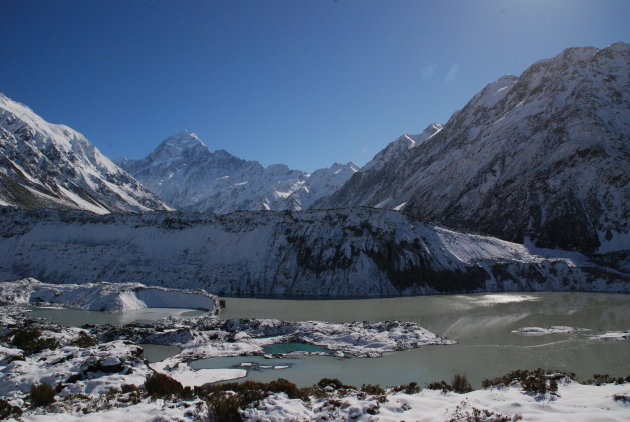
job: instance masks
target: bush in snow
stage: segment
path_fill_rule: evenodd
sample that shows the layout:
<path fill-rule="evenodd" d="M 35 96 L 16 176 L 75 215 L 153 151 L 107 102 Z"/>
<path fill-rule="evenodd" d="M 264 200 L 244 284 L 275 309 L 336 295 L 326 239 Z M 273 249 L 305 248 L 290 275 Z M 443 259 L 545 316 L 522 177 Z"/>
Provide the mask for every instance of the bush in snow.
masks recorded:
<path fill-rule="evenodd" d="M 11 344 L 16 347 L 23 350 L 27 354 L 32 354 L 41 352 L 47 349 L 53 350 L 59 348 L 59 342 L 53 338 L 41 338 L 42 332 L 40 328 L 34 327 L 36 328 L 23 328 L 15 329 L 8 335 L 13 337 Z"/>
<path fill-rule="evenodd" d="M 360 390 L 370 395 L 383 395 L 385 394 L 385 390 L 381 387 L 379 385 L 363 384 Z"/>
<path fill-rule="evenodd" d="M 415 382 L 410 382 L 409 384 L 405 385 L 401 385 L 393 387 L 393 392 L 403 392 L 406 394 L 415 394 L 420 392 L 420 386 Z M 440 388 L 435 388 L 438 389 L 442 389 Z"/>
<path fill-rule="evenodd" d="M 0 399 L 0 420 L 12 418 L 18 418 L 22 415 L 22 411 L 20 407 L 12 405 L 6 400 Z"/>
<path fill-rule="evenodd" d="M 333 378 L 322 378 L 317 384 L 318 387 L 322 389 L 331 389 L 335 390 L 342 389 L 354 389 L 354 387 L 352 386 L 346 385 L 342 383 L 339 379 Z"/>
<path fill-rule="evenodd" d="M 239 409 L 244 409 L 263 399 L 272 393 L 284 393 L 291 399 L 300 399 L 308 402 L 311 389 L 305 388 L 298 388 L 295 384 L 281 378 L 267 383 L 248 380 L 243 382 L 234 382 L 208 386 L 204 387 L 196 387 L 195 392 L 200 396 L 204 396 L 211 415 L 211 420 L 222 421 L 241 421 Z"/>
<path fill-rule="evenodd" d="M 453 379 L 451 384 L 453 392 L 460 393 L 467 393 L 473 391 L 473 390 L 465 375 L 456 374 Z"/>
<path fill-rule="evenodd" d="M 40 384 L 32 384 L 30 391 L 30 395 L 31 403 L 33 407 L 47 406 L 55 401 L 54 397 L 56 392 L 54 388 L 47 384 L 44 383 Z"/>
<path fill-rule="evenodd" d="M 427 390 L 428 389 L 435 390 L 440 390 L 444 393 L 449 392 L 447 391 L 452 391 L 452 386 L 445 381 L 444 380 L 436 382 L 432 382 L 426 385 Z"/>
<path fill-rule="evenodd" d="M 457 393 L 467 393 L 473 391 L 471 386 L 465 375 L 456 374 L 453 378 L 451 385 L 445 381 L 434 382 L 430 383 L 426 387 L 427 389 L 440 390 L 444 393 L 449 391 L 453 391 Z"/>
<path fill-rule="evenodd" d="M 81 332 L 79 336 L 71 341 L 69 345 L 84 348 L 94 346 L 98 344 L 98 340 L 90 336 L 85 333 Z"/>
<path fill-rule="evenodd" d="M 555 372 L 547 371 L 539 368 L 533 371 L 525 370 L 519 370 L 513 371 L 502 377 L 491 379 L 484 379 L 482 382 L 482 388 L 488 388 L 494 386 L 502 385 L 506 387 L 515 382 L 519 383 L 526 393 L 538 395 L 549 393 L 553 395 L 557 395 L 558 384 L 557 379 L 565 377 L 574 379 L 576 374 L 570 373 Z"/>
<path fill-rule="evenodd" d="M 145 383 L 145 389 L 150 397 L 169 397 L 173 396 L 186 399 L 188 398 L 192 398 L 193 394 L 192 389 L 189 387 L 184 388 L 180 382 L 162 373 L 155 373 L 147 376 Z"/>

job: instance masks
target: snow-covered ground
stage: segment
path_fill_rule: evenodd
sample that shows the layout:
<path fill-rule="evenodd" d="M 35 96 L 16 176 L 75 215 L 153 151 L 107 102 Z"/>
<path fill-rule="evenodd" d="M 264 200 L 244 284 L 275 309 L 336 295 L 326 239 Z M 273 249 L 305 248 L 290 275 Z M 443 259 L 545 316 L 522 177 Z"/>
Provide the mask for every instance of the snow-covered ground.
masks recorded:
<path fill-rule="evenodd" d="M 202 290 L 182 290 L 148 286 L 138 283 L 109 283 L 105 282 L 81 284 L 47 284 L 31 278 L 16 281 L 0 283 L 0 304 L 21 304 L 44 303 L 62 305 L 69 308 L 99 311 L 117 311 L 121 312 L 147 308 L 181 308 L 202 309 L 217 314 L 219 307 L 218 298 Z"/>
<path fill-rule="evenodd" d="M 597 421 L 627 421 L 630 414 L 630 383 L 598 386 L 584 385 L 572 381 L 560 382 L 558 395 L 535 396 L 524 392 L 519 385 L 502 388 L 490 388 L 462 394 L 425 389 L 415 394 L 396 393 L 387 395 L 385 399 L 354 392 L 346 396 L 312 400 L 308 403 L 298 399 L 290 399 L 283 393 L 271 395 L 255 408 L 246 409 L 243 414 L 246 420 L 275 422 L 328 420 L 345 421 L 398 421 L 405 420 L 429 422 L 460 421 L 572 421 L 576 422 Z M 473 418 L 477 413 L 478 419 Z"/>

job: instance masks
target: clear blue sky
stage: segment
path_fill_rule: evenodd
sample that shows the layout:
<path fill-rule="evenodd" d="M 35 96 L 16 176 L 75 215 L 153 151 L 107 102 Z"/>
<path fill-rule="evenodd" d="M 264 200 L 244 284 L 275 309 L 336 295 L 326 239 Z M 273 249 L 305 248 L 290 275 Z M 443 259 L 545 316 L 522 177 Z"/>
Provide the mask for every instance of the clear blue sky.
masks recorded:
<path fill-rule="evenodd" d="M 109 157 L 142 158 L 171 134 L 187 128 L 198 133 L 213 150 L 223 148 L 240 157 L 259 160 L 265 165 L 282 162 L 294 168 L 310 171 L 339 161 L 363 164 L 400 133 L 417 133 L 433 121 L 444 122 L 486 84 L 507 73 L 518 74 L 538 59 L 552 57 L 568 46 L 605 46 L 616 41 L 630 42 L 630 1 L 530 0 L 462 1 L 380 0 L 318 0 L 130 1 L 2 0 L 0 6 L 0 92 L 25 104 L 51 122 L 67 124 L 83 133 Z"/>

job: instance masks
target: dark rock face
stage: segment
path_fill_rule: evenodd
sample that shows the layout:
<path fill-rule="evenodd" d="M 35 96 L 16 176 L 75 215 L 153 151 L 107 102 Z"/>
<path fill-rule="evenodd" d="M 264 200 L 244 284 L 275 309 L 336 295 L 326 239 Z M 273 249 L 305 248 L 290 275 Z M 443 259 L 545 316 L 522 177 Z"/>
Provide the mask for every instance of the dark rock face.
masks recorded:
<path fill-rule="evenodd" d="M 493 235 L 511 241 L 522 242 L 529 238 L 539 247 L 575 250 L 588 254 L 630 248 L 623 239 L 630 229 L 630 44 L 618 43 L 601 50 L 593 48 L 570 48 L 553 58 L 535 63 L 519 77 L 506 76 L 487 86 L 461 110 L 455 113 L 439 132 L 419 145 L 401 151 L 387 163 L 374 166 L 368 164 L 335 193 L 317 203 L 317 207 L 327 208 L 360 205 L 400 209 L 409 215 L 458 229 Z"/>

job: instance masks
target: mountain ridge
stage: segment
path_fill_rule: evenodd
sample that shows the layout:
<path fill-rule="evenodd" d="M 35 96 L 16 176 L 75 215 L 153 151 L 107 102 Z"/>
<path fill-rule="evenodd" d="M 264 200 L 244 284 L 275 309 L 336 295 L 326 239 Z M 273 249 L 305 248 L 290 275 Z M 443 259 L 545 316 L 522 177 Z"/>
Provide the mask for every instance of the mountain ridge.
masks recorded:
<path fill-rule="evenodd" d="M 0 281 L 9 281 L 30 276 L 49 283 L 83 283 L 99 281 L 134 282 L 150 279 L 154 285 L 181 288 L 202 288 L 210 293 L 241 296 L 261 295 L 343 297 L 370 297 L 491 291 L 569 290 L 630 292 L 630 275 L 596 264 L 577 252 L 535 249 L 489 237 L 460 233 L 415 220 L 396 211 L 361 208 L 338 210 L 278 211 L 241 211 L 225 215 L 203 213 L 151 212 L 140 214 L 117 214 L 97 215 L 83 211 L 0 209 Z"/>
<path fill-rule="evenodd" d="M 134 212 L 168 208 L 164 203 L 147 190 L 133 178 L 114 164 L 80 133 L 65 125 L 48 123 L 26 106 L 10 99 L 0 92 L 0 204 L 19 206 L 28 208 L 47 207 L 66 209 L 83 209 L 98 213 L 107 213 L 113 211 L 123 211 Z"/>
<path fill-rule="evenodd" d="M 603 49 L 574 47 L 565 50 L 556 56 L 536 62 L 518 77 L 507 75 L 487 85 L 460 110 L 456 111 L 437 134 L 417 147 L 403 151 L 375 169 L 367 165 L 331 196 L 321 200 L 314 206 L 324 208 L 362 206 L 396 208 L 417 218 L 460 230 L 473 230 L 520 243 L 531 240 L 538 246 L 576 250 L 591 254 L 630 249 L 630 175 L 630 112 L 630 44 L 617 43 Z"/>

